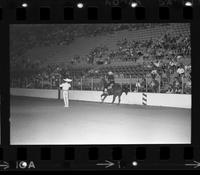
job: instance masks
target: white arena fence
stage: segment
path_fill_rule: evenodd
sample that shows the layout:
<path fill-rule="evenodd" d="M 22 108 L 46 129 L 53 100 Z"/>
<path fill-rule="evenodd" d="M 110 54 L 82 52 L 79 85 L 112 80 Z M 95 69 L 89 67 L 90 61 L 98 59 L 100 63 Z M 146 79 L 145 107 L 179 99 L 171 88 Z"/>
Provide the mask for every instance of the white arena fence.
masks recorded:
<path fill-rule="evenodd" d="M 121 97 L 121 104 L 138 105 L 156 106 L 169 107 L 182 108 L 191 109 L 191 95 L 189 94 L 171 94 L 151 93 L 147 93 L 129 92 L 126 96 L 125 92 Z M 14 96 L 27 97 L 47 98 L 52 99 L 63 99 L 62 94 L 60 90 L 42 89 L 38 89 L 16 88 L 10 88 L 10 95 Z M 74 90 L 70 90 L 69 93 L 69 99 L 72 100 L 82 101 L 97 102 L 101 102 L 100 94 L 101 96 L 102 92 L 100 91 L 88 91 Z M 107 103 L 111 103 L 112 101 L 112 96 L 110 96 L 104 101 Z M 118 103 L 118 99 L 117 97 L 115 103 Z M 145 96 L 145 101 L 144 99 Z"/>

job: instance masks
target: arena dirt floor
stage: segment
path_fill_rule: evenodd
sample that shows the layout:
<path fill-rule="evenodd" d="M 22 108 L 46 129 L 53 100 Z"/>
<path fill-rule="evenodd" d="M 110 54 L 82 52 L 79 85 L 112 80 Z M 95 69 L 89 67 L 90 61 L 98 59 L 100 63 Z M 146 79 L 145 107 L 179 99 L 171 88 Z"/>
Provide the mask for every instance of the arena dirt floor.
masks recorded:
<path fill-rule="evenodd" d="M 20 144 L 25 145 L 71 145 L 114 144 L 186 144 L 191 142 L 191 110 L 189 109 L 154 107 L 134 105 L 122 105 L 103 103 L 105 104 L 91 102 L 75 101 L 70 101 L 70 108 L 64 108 L 63 102 L 62 100 L 19 97 L 11 97 L 11 115 L 10 119 L 11 123 L 11 144 L 16 145 Z"/>

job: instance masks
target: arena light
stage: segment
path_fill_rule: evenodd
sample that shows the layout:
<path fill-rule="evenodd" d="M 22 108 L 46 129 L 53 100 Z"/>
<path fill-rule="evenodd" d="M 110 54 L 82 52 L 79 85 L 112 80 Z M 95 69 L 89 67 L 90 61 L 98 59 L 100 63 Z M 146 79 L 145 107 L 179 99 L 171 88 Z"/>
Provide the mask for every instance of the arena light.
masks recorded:
<path fill-rule="evenodd" d="M 138 5 L 138 3 L 136 2 L 132 2 L 131 5 L 132 8 L 136 8 Z"/>
<path fill-rule="evenodd" d="M 84 4 L 83 6 L 83 3 L 77 3 L 77 7 L 79 8 L 83 8 Z"/>
<path fill-rule="evenodd" d="M 21 6 L 25 8 L 29 6 L 28 5 L 27 3 L 22 3 L 22 5 Z"/>
<path fill-rule="evenodd" d="M 190 1 L 186 1 L 184 5 L 188 7 L 190 7 L 194 4 Z"/>

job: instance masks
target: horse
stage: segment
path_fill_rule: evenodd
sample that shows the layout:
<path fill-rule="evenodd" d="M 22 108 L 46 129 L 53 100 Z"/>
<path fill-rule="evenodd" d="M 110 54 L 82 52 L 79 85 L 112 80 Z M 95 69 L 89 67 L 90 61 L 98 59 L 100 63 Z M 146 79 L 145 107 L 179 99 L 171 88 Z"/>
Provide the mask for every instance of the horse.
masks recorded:
<path fill-rule="evenodd" d="M 103 103 L 107 96 L 112 95 L 113 95 L 113 99 L 112 104 L 113 104 L 116 98 L 117 96 L 119 100 L 118 103 L 119 105 L 121 101 L 121 96 L 123 93 L 124 91 L 126 95 L 128 94 L 129 90 L 126 86 L 123 87 L 122 88 L 120 84 L 114 83 L 113 87 L 112 88 L 112 93 L 109 94 L 104 91 L 102 95 L 101 96 L 101 102 Z"/>

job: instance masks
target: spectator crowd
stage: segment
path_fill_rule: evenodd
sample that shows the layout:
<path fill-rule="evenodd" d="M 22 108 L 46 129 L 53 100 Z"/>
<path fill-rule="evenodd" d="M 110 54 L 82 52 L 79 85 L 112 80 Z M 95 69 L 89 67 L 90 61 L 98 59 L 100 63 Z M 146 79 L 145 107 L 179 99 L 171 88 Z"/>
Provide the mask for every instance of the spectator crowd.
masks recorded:
<path fill-rule="evenodd" d="M 134 84 L 131 84 L 131 90 L 141 92 L 179 93 L 191 94 L 191 50 L 190 35 L 186 36 L 181 34 L 177 35 L 169 32 L 157 39 L 140 40 L 129 40 L 126 38 L 119 40 L 116 44 L 117 48 L 115 50 L 111 50 L 106 46 L 100 46 L 92 49 L 86 57 L 82 57 L 79 55 L 75 55 L 71 60 L 70 65 L 66 66 L 62 64 L 45 64 L 40 60 L 36 60 L 23 58 L 18 60 L 12 57 L 11 62 L 12 69 L 11 76 L 12 86 L 17 86 L 29 88 L 57 88 L 59 83 L 61 83 L 62 79 L 65 77 L 73 78 L 74 80 L 84 78 L 92 78 L 93 76 L 101 78 L 102 74 L 98 74 L 102 71 L 97 65 L 107 65 L 109 70 L 109 66 L 116 62 L 131 62 L 135 63 L 135 66 L 140 65 L 142 69 L 143 74 L 138 77 Z M 76 71 L 71 69 L 71 65 L 75 65 L 82 64 L 83 61 L 87 64 L 97 68 L 95 72 L 93 69 L 89 70 L 85 69 Z M 114 32 L 108 27 L 102 26 L 102 30 L 93 31 L 93 35 L 97 35 L 98 31 L 105 32 L 109 31 Z M 124 78 L 127 72 L 120 72 Z M 120 27 L 126 27 L 122 25 L 114 30 L 120 30 Z M 68 43 L 72 41 L 73 37 L 72 36 Z M 55 33 L 56 37 L 57 33 Z"/>

